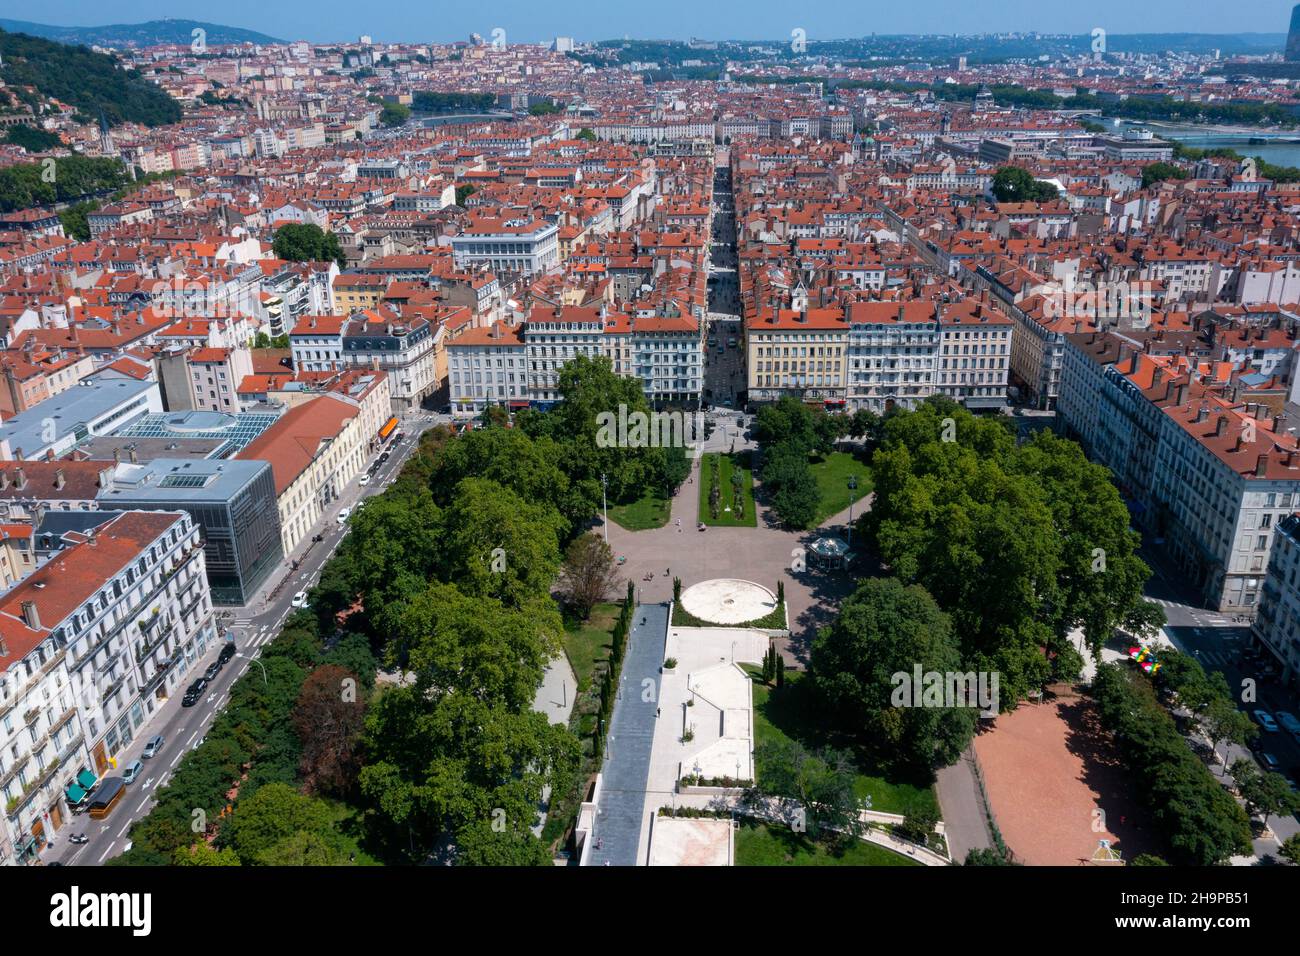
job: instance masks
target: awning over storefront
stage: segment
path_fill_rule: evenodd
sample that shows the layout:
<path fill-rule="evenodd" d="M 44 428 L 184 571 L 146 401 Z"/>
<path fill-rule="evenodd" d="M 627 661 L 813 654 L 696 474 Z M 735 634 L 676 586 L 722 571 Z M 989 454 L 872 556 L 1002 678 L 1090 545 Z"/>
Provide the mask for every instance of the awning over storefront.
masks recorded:
<path fill-rule="evenodd" d="M 70 784 L 64 792 L 69 803 L 75 806 L 85 799 L 88 792 L 76 784 Z"/>
<path fill-rule="evenodd" d="M 530 403 L 527 399 L 522 400 L 509 400 L 508 407 L 516 409 L 529 407 Z"/>
<path fill-rule="evenodd" d="M 98 782 L 98 776 L 86 768 L 79 771 L 77 778 L 77 783 L 83 788 L 88 791 L 92 790 Z"/>
<path fill-rule="evenodd" d="M 379 429 L 379 437 L 385 440 L 391 435 L 396 428 L 399 421 L 397 417 L 392 417 Z"/>

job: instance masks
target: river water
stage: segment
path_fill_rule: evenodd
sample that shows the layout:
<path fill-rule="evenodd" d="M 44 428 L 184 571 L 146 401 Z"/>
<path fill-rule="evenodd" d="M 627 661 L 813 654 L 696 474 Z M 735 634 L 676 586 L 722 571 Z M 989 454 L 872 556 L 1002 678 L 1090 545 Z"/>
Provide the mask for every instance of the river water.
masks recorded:
<path fill-rule="evenodd" d="M 1219 127 L 1166 123 L 1122 121 L 1117 125 L 1110 119 L 1105 123 L 1118 134 L 1126 127 L 1134 126 L 1150 129 L 1155 136 L 1169 140 L 1176 140 L 1191 148 L 1228 147 L 1245 156 L 1255 156 L 1275 165 L 1300 167 L 1300 132 L 1294 131 L 1282 133 L 1260 131 L 1253 134 L 1225 130 Z"/>

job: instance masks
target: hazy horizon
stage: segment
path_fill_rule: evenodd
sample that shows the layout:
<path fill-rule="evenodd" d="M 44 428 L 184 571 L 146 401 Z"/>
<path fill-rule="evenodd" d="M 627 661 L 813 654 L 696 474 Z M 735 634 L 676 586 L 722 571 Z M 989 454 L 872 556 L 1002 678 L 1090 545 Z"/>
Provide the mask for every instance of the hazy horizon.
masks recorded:
<path fill-rule="evenodd" d="M 63 0 L 51 7 L 4 14 L 6 18 L 57 26 L 93 27 L 165 19 L 188 19 L 253 30 L 286 40 L 347 41 L 366 33 L 379 42 L 452 42 L 500 28 L 515 42 L 540 42 L 564 35 L 582 41 L 628 37 L 646 40 L 773 40 L 787 37 L 794 28 L 804 29 L 809 40 L 851 39 L 870 35 L 973 35 L 1018 32 L 1083 35 L 1099 27 L 1110 33 L 1286 34 L 1293 3 L 1276 0 L 1240 0 L 1227 18 L 1220 8 L 1190 8 L 1176 0 L 1156 0 L 1140 6 L 1121 0 L 1099 0 L 1083 10 L 1023 0 L 1006 0 L 993 4 L 941 2 L 901 8 L 875 9 L 860 3 L 828 2 L 791 9 L 789 4 L 772 0 L 704 5 L 692 0 L 665 0 L 650 6 L 619 6 L 562 0 L 544 6 L 513 0 L 472 8 L 401 2 L 376 9 L 335 1 L 284 0 L 274 3 L 229 0 L 219 8 L 190 0 L 125 0 L 107 11 L 102 1 Z"/>

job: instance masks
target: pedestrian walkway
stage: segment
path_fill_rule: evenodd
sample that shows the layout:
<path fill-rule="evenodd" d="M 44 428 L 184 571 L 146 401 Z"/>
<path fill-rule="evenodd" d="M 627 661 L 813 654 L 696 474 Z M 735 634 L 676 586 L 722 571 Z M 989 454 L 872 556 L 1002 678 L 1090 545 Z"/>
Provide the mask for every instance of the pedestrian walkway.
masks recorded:
<path fill-rule="evenodd" d="M 638 864 L 638 848 L 646 813 L 646 793 L 656 721 L 657 695 L 642 695 L 643 680 L 650 680 L 657 686 L 668 622 L 668 604 L 639 605 L 636 609 L 606 743 L 602 789 L 598 802 L 589 865 L 633 866 Z"/>
<path fill-rule="evenodd" d="M 972 849 L 988 849 L 993 845 L 987 822 L 985 807 L 972 763 L 974 759 L 971 744 L 954 765 L 942 768 L 937 773 L 936 788 L 950 854 L 953 861 L 961 864 Z"/>

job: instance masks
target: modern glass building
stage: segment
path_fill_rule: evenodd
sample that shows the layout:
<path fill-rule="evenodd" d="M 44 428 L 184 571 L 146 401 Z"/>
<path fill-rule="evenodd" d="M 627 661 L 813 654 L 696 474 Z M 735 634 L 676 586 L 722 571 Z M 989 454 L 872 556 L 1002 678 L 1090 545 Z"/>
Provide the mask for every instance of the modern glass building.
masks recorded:
<path fill-rule="evenodd" d="M 271 573 L 284 560 L 273 475 L 270 463 L 261 460 L 157 459 L 147 464 L 120 464 L 115 467 L 112 483 L 97 496 L 101 508 L 148 510 L 184 510 L 190 513 L 202 530 L 208 579 L 214 604 L 233 606 L 246 605 Z"/>

